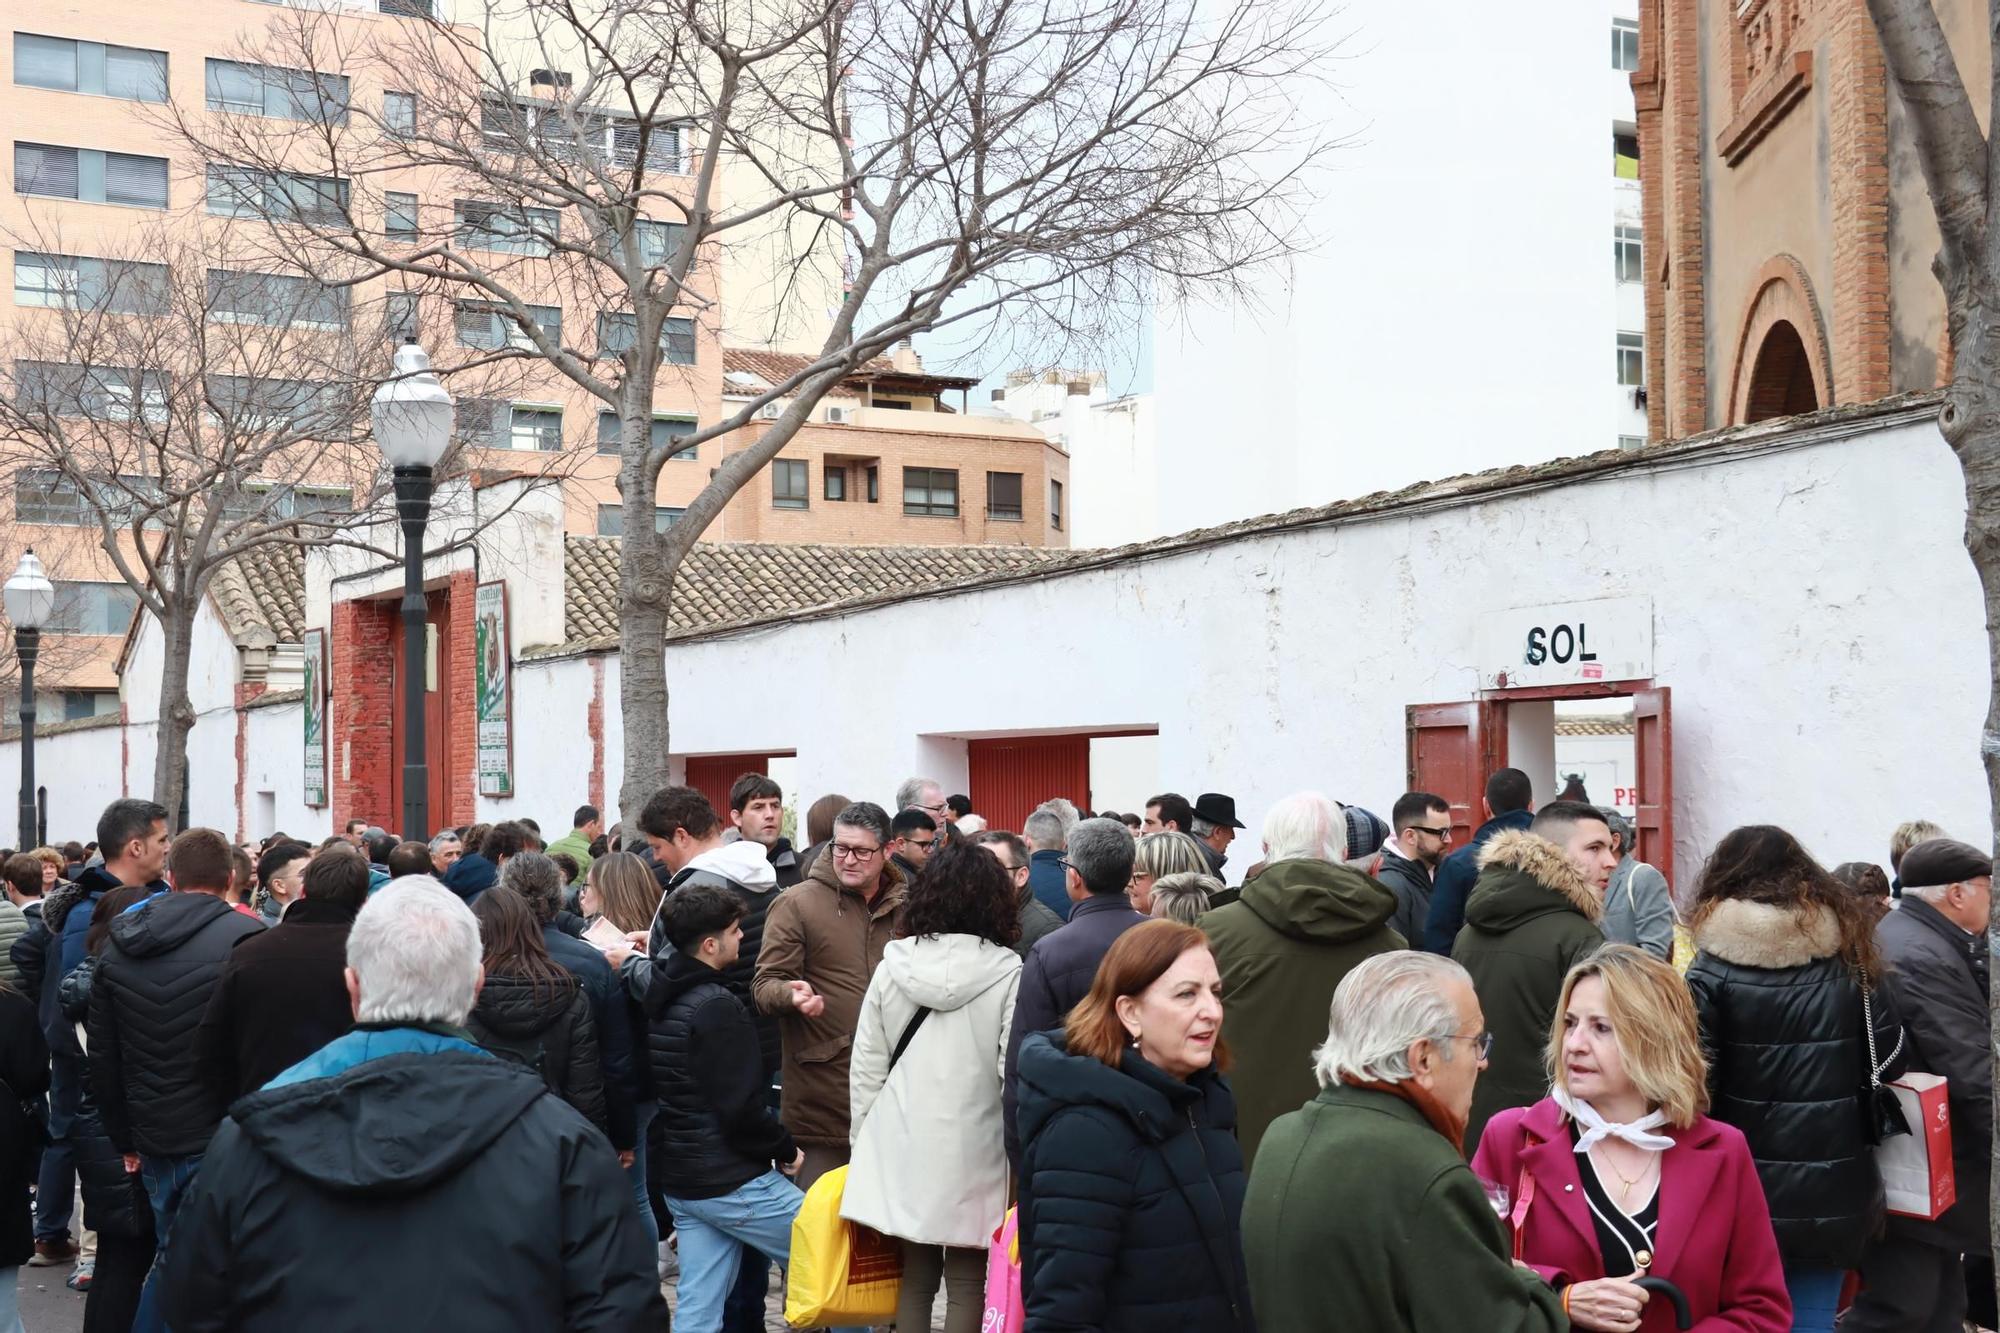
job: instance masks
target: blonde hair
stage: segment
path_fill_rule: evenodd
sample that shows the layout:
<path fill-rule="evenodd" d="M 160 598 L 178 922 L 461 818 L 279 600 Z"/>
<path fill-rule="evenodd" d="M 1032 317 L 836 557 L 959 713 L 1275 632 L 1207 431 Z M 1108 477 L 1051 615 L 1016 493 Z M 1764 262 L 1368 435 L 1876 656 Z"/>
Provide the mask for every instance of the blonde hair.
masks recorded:
<path fill-rule="evenodd" d="M 1891 870 L 1899 872 L 1902 858 L 1914 846 L 1920 842 L 1949 836 L 1943 828 L 1932 821 L 1920 819 L 1902 823 L 1893 830 L 1890 845 Z"/>
<path fill-rule="evenodd" d="M 1161 877 L 1154 884 L 1150 916 L 1154 918 L 1172 920 L 1193 926 L 1208 909 L 1212 896 L 1224 892 L 1223 882 L 1204 873 L 1182 872 Z"/>
<path fill-rule="evenodd" d="M 1152 874 L 1156 879 L 1185 874 L 1207 875 L 1211 873 L 1209 862 L 1203 855 L 1197 842 L 1186 833 L 1167 831 L 1147 834 L 1139 838 L 1134 849 L 1134 872 Z"/>
<path fill-rule="evenodd" d="M 658 881 L 643 859 L 634 853 L 616 852 L 594 859 L 587 874 L 587 882 L 596 893 L 605 919 L 622 931 L 630 932 L 650 929 L 663 894 Z"/>
<path fill-rule="evenodd" d="M 34 849 L 27 854 L 46 864 L 53 865 L 59 874 L 66 868 L 67 863 L 62 853 L 53 847 L 43 846 Z"/>
<path fill-rule="evenodd" d="M 1563 1057 L 1564 1017 L 1577 984 L 1592 977 L 1601 981 L 1613 1034 L 1627 1075 L 1649 1105 L 1658 1107 L 1675 1128 L 1688 1128 L 1708 1109 L 1707 1064 L 1701 1049 L 1694 1006 L 1686 983 L 1672 967 L 1631 945 L 1606 944 L 1572 968 L 1565 978 L 1545 1057 L 1554 1085 L 1566 1089 Z"/>

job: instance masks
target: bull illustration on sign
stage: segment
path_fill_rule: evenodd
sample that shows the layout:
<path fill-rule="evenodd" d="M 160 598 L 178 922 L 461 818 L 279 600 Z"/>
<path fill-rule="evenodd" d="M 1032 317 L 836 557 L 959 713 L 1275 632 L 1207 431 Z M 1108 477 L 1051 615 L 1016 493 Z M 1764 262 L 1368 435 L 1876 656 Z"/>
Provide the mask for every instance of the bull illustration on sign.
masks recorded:
<path fill-rule="evenodd" d="M 1595 662 L 1598 656 L 1587 647 L 1588 625 L 1580 619 L 1574 627 L 1563 622 L 1550 627 L 1536 625 L 1527 633 L 1524 660 L 1527 665 L 1538 666 L 1550 661 L 1560 664 Z"/>

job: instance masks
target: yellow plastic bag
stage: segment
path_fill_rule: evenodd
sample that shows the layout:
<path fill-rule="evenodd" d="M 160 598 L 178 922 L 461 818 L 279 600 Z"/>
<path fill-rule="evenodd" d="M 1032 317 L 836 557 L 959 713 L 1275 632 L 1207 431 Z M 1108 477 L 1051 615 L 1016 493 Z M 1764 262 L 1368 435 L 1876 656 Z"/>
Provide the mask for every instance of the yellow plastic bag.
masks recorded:
<path fill-rule="evenodd" d="M 843 1166 L 828 1172 L 811 1186 L 793 1223 L 785 1308 L 786 1322 L 794 1328 L 877 1323 L 893 1319 L 897 1311 L 902 1265 L 900 1242 L 840 1217 L 847 1167 Z"/>

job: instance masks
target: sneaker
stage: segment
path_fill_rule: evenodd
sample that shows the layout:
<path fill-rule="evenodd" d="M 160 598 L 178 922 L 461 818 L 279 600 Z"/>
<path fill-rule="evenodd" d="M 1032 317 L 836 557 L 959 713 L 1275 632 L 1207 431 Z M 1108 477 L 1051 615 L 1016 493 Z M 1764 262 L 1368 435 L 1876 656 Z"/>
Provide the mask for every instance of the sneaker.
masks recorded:
<path fill-rule="evenodd" d="M 65 1285 L 70 1289 L 81 1292 L 89 1292 L 94 1276 L 94 1258 L 87 1258 L 79 1261 L 74 1271 L 66 1280 Z"/>
<path fill-rule="evenodd" d="M 34 1241 L 34 1253 L 27 1261 L 29 1266 L 39 1267 L 58 1266 L 74 1260 L 78 1253 L 78 1247 L 72 1238 L 65 1234 L 49 1239 L 38 1239 Z"/>

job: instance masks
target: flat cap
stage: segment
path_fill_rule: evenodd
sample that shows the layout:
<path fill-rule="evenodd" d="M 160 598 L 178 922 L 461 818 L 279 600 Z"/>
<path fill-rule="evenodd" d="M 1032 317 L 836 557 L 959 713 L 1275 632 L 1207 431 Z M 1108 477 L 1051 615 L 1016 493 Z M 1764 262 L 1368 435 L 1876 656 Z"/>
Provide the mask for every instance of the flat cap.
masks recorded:
<path fill-rule="evenodd" d="M 1935 838 L 1918 843 L 1905 853 L 1900 866 L 1899 878 L 1906 888 L 1938 887 L 1992 875 L 1993 857 L 1970 844 L 1949 838 Z"/>

